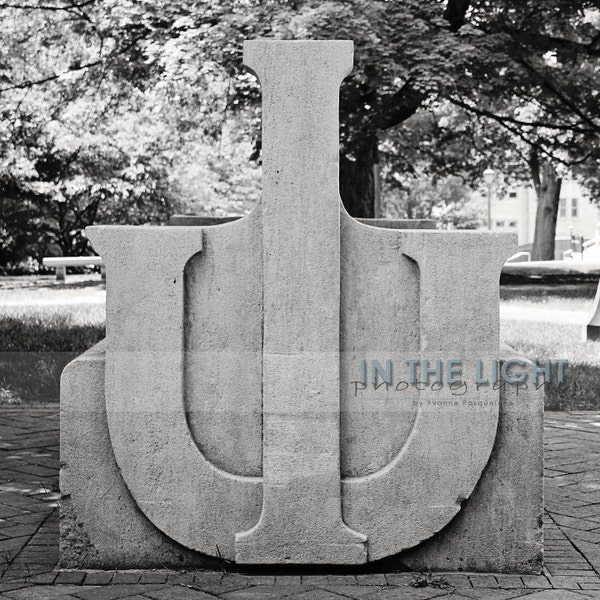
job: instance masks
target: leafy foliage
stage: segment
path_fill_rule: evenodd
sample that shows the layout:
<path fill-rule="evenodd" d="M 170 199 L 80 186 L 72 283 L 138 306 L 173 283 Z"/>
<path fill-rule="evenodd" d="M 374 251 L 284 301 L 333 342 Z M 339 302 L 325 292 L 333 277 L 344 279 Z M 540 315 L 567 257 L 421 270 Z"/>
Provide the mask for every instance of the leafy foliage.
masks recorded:
<path fill-rule="evenodd" d="M 600 2 L 594 0 L 405 0 L 401 2 L 350 0 L 180 0 L 46 0 L 42 5 L 21 1 L 0 5 L 0 111 L 0 191 L 4 204 L 1 215 L 2 261 L 18 259 L 25 244 L 45 253 L 55 243 L 63 253 L 85 251 L 80 229 L 89 222 L 132 222 L 161 221 L 187 201 L 211 214 L 246 211 L 258 195 L 258 167 L 245 158 L 260 159 L 260 91 L 256 79 L 242 67 L 242 40 L 260 37 L 287 39 L 354 39 L 356 66 L 341 88 L 341 192 L 347 208 L 356 216 L 372 216 L 375 184 L 374 165 L 410 176 L 425 174 L 433 186 L 451 174 L 474 186 L 484 166 L 493 165 L 520 178 L 537 178 L 547 162 L 561 175 L 576 175 L 591 191 L 599 190 L 599 112 Z"/>
<path fill-rule="evenodd" d="M 482 217 L 484 210 L 479 197 L 474 197 L 472 190 L 457 176 L 449 176 L 436 179 L 423 173 L 408 175 L 402 175 L 396 171 L 386 170 L 382 194 L 383 200 L 383 211 L 386 217 L 406 219 L 433 219 L 437 221 L 439 227 L 445 229 L 475 229 L 482 224 Z"/>

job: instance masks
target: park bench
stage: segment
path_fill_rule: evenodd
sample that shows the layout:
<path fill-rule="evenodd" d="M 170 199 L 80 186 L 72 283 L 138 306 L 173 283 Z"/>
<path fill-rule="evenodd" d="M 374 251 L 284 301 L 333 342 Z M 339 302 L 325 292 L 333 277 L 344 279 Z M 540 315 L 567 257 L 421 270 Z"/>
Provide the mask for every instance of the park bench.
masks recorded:
<path fill-rule="evenodd" d="M 44 257 L 43 262 L 44 266 L 50 267 L 55 269 L 56 276 L 57 280 L 64 281 L 66 274 L 66 267 L 71 266 L 75 267 L 92 266 L 100 265 L 102 278 L 105 279 L 105 268 L 103 259 L 98 256 L 82 256 L 76 257 L 65 256 L 61 257 Z"/>

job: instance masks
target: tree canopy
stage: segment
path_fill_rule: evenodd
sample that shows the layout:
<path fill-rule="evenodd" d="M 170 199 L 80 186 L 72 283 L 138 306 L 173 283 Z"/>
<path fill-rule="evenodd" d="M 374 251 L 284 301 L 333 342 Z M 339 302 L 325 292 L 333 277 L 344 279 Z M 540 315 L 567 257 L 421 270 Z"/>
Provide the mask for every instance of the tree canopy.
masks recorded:
<path fill-rule="evenodd" d="M 599 190 L 599 104 L 600 0 L 342 0 L 321 2 L 301 0 L 88 0 L 14 0 L 0 4 L 0 111 L 0 190 L 3 200 L 0 228 L 15 232 L 14 220 L 25 218 L 39 225 L 41 240 L 52 239 L 64 252 L 77 250 L 78 231 L 91 219 L 108 222 L 166 219 L 182 199 L 193 195 L 194 183 L 179 174 L 199 171 L 193 160 L 204 157 L 202 181 L 218 193 L 256 197 L 256 165 L 244 159 L 260 160 L 260 90 L 255 79 L 242 65 L 242 40 L 265 36 L 286 39 L 352 39 L 355 43 L 355 68 L 341 88 L 341 195 L 347 208 L 354 216 L 373 216 L 377 174 L 412 178 L 419 173 L 436 180 L 451 176 L 473 184 L 487 165 L 532 181 L 541 193 L 545 177 L 578 176 L 594 194 Z M 14 234 L 3 234 L 2 251 L 19 246 Z"/>

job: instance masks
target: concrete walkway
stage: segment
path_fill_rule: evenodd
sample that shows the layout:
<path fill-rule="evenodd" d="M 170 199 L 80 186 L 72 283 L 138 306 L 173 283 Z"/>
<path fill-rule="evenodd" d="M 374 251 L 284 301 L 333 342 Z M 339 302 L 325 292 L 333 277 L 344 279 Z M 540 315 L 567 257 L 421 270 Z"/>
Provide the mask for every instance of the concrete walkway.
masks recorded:
<path fill-rule="evenodd" d="M 600 598 L 600 420 L 600 413 L 546 413 L 546 505 L 545 538 L 546 565 L 544 574 L 539 576 L 452 574 L 383 573 L 367 575 L 253 576 L 231 573 L 202 572 L 142 571 L 91 572 L 55 570 L 58 554 L 58 406 L 48 408 L 1 408 L 0 414 L 0 599 L 26 600 L 33 599 L 47 600 L 70 599 L 90 600 L 143 599 L 168 600 L 208 600 L 216 598 L 231 600 L 292 598 L 296 600 L 330 600 L 351 599 L 372 600 L 441 598 L 505 600 L 526 597 L 530 600 L 580 600 L 584 598 Z"/>

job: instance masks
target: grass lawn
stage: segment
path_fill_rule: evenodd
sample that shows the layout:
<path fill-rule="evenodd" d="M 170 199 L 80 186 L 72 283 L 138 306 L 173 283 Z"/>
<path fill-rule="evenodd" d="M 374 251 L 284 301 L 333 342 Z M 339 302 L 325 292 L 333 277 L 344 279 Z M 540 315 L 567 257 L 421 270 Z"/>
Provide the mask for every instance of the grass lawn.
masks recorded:
<path fill-rule="evenodd" d="M 565 372 L 565 381 L 561 384 L 547 386 L 546 391 L 546 408 L 550 410 L 591 409 L 600 409 L 600 342 L 584 342 L 582 336 L 583 324 L 587 322 L 588 315 L 593 305 L 593 296 L 578 295 L 578 297 L 564 296 L 565 290 L 555 287 L 544 295 L 515 293 L 504 298 L 501 303 L 501 339 L 520 352 L 533 360 L 538 359 L 540 363 L 547 359 L 568 359 L 568 365 Z"/>
<path fill-rule="evenodd" d="M 0 278 L 0 404 L 54 402 L 58 400 L 60 374 L 67 363 L 104 337 L 105 310 L 104 305 L 104 286 L 98 276 L 69 276 L 68 283 L 62 284 L 49 277 Z"/>
<path fill-rule="evenodd" d="M 66 284 L 57 282 L 51 277 L 0 277 L 0 403 L 38 403 L 58 400 L 60 372 L 68 362 L 104 337 L 104 285 L 98 275 L 78 276 L 69 275 Z M 547 409 L 600 409 L 600 342 L 582 342 L 582 326 L 592 306 L 594 286 L 571 288 L 564 286 L 543 287 L 507 286 L 502 288 L 501 315 L 501 339 L 529 358 L 539 360 L 564 358 L 568 360 L 564 383 L 547 388 Z"/>

